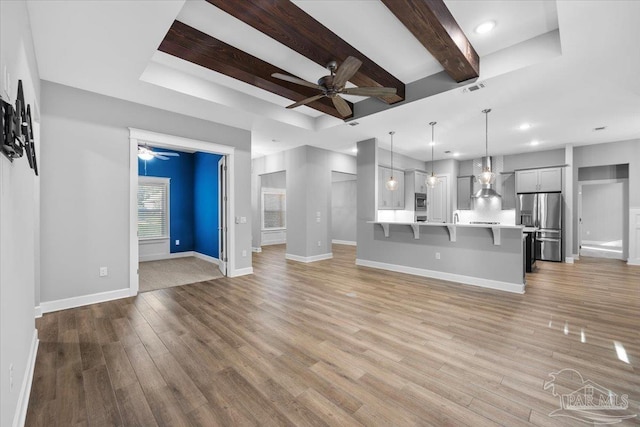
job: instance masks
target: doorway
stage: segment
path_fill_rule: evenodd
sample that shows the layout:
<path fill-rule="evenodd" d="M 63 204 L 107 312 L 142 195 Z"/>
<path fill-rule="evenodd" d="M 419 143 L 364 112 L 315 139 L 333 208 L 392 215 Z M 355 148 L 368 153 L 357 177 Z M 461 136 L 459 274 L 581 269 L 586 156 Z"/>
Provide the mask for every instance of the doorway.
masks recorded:
<path fill-rule="evenodd" d="M 332 183 L 331 190 L 331 238 L 332 244 L 338 244 L 356 246 L 357 198 L 357 175 L 353 174 L 334 171 L 331 172 Z"/>
<path fill-rule="evenodd" d="M 628 188 L 628 180 L 623 178 L 618 180 L 599 180 L 580 182 L 578 192 L 578 212 L 579 252 L 580 256 L 626 260 L 628 232 L 626 232 L 628 209 Z"/>
<path fill-rule="evenodd" d="M 222 275 L 234 276 L 234 270 L 234 221 L 227 220 L 234 217 L 234 183 L 233 176 L 234 156 L 235 148 L 208 142 L 195 140 L 136 129 L 130 129 L 130 265 L 129 277 L 130 281 L 130 295 L 136 295 L 140 289 L 139 267 L 138 263 L 140 258 L 138 231 L 138 147 L 142 145 L 168 150 L 184 151 L 192 153 L 199 153 L 208 158 L 203 161 L 215 162 L 200 169 L 217 182 L 217 199 L 208 204 L 202 210 L 206 219 L 207 235 L 216 236 L 205 240 L 202 245 L 208 247 L 217 252 L 217 258 L 204 254 L 200 258 L 215 262 Z M 171 259 L 182 257 L 183 254 L 169 254 Z M 172 246 L 177 243 L 178 239 L 170 238 L 169 242 Z M 196 251 L 192 252 L 197 255 Z"/>

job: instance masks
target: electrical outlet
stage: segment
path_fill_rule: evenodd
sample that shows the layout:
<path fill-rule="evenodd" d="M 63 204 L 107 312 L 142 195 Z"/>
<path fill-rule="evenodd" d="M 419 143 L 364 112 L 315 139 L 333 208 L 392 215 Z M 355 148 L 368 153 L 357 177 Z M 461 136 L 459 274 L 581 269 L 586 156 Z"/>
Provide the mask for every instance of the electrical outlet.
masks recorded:
<path fill-rule="evenodd" d="M 13 391 L 13 364 L 10 364 L 9 369 L 9 375 L 10 391 Z"/>
<path fill-rule="evenodd" d="M 321 221 L 320 217 L 317 217 L 316 220 L 317 223 L 320 223 Z"/>
<path fill-rule="evenodd" d="M 245 257 L 247 256 L 247 251 L 245 250 L 242 251 L 242 256 Z"/>
<path fill-rule="evenodd" d="M 175 245 L 178 246 L 180 245 L 180 240 L 175 240 Z"/>
<path fill-rule="evenodd" d="M 320 247 L 321 246 L 321 242 L 319 239 L 317 242 L 317 246 Z"/>
<path fill-rule="evenodd" d="M 441 259 L 440 254 L 441 253 L 437 252 L 435 254 L 435 259 L 439 260 Z"/>
<path fill-rule="evenodd" d="M 104 277 L 108 276 L 108 271 L 107 267 L 100 267 L 99 271 L 99 275 L 100 277 Z"/>
<path fill-rule="evenodd" d="M 247 217 L 243 216 L 241 217 L 240 218 L 240 223 L 243 224 L 247 223 Z"/>

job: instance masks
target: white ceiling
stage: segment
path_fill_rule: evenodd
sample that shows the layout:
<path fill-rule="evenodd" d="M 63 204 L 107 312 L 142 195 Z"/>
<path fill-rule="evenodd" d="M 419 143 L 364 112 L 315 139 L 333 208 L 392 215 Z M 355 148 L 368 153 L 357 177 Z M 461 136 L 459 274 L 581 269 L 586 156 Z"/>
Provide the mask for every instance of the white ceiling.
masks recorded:
<path fill-rule="evenodd" d="M 349 153 L 357 141 L 374 137 L 379 138 L 383 147 L 389 146 L 388 132 L 395 129 L 394 149 L 425 161 L 429 157 L 430 121 L 436 121 L 436 159 L 450 157 L 444 151 L 458 152 L 460 159 L 477 157 L 484 152 L 484 108 L 493 108 L 489 118 L 489 141 L 491 154 L 506 154 L 629 139 L 640 137 L 640 49 L 636 46 L 640 36 L 640 1 L 444 1 L 481 57 L 481 77 L 487 88 L 471 93 L 456 89 L 357 119 L 360 125 L 353 127 L 310 108 L 284 109 L 292 101 L 157 51 L 160 43 L 175 18 L 302 78 L 313 81 L 325 74 L 325 69 L 202 0 L 178 1 L 49 1 L 27 1 L 40 73 L 42 79 L 241 128 L 251 130 L 253 157 L 307 144 Z M 441 67 L 380 1 L 297 0 L 293 2 L 381 66 L 407 84 L 441 71 Z M 490 19 L 497 21 L 496 29 L 485 36 L 474 33 L 476 25 Z M 517 129 L 523 121 L 532 124 L 527 132 Z M 605 131 L 593 131 L 597 126 L 606 126 Z M 536 147 L 529 145 L 534 139 L 540 142 Z"/>

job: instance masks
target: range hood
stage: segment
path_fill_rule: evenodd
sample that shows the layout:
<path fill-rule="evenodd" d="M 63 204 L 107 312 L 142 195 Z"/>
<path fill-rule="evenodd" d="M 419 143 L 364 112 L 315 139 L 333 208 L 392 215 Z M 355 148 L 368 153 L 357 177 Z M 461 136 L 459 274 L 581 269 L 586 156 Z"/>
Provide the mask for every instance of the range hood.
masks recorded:
<path fill-rule="evenodd" d="M 472 195 L 472 199 L 480 199 L 497 198 L 501 199 L 501 195 L 493 188 L 493 184 L 490 183 L 482 185 L 482 188 Z M 497 176 L 497 172 L 492 167 L 492 157 L 482 157 L 482 169 L 488 168 L 493 171 Z"/>

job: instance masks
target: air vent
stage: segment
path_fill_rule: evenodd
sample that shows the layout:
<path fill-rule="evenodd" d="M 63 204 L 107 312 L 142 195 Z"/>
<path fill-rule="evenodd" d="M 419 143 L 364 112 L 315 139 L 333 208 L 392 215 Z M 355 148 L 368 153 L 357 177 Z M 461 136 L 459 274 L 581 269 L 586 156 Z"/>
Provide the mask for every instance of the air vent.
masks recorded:
<path fill-rule="evenodd" d="M 463 89 L 463 93 L 468 93 L 478 91 L 478 90 L 486 88 L 486 84 L 483 82 L 479 82 L 479 83 L 469 86 Z"/>
<path fill-rule="evenodd" d="M 450 154 L 452 152 L 449 150 L 443 152 L 446 154 Z"/>
<path fill-rule="evenodd" d="M 359 125 L 359 122 L 355 121 L 348 122 L 348 125 L 351 126 L 355 126 Z"/>
<path fill-rule="evenodd" d="M 601 131 L 606 129 L 606 126 L 600 126 L 602 127 L 598 127 L 594 128 L 594 131 Z"/>

